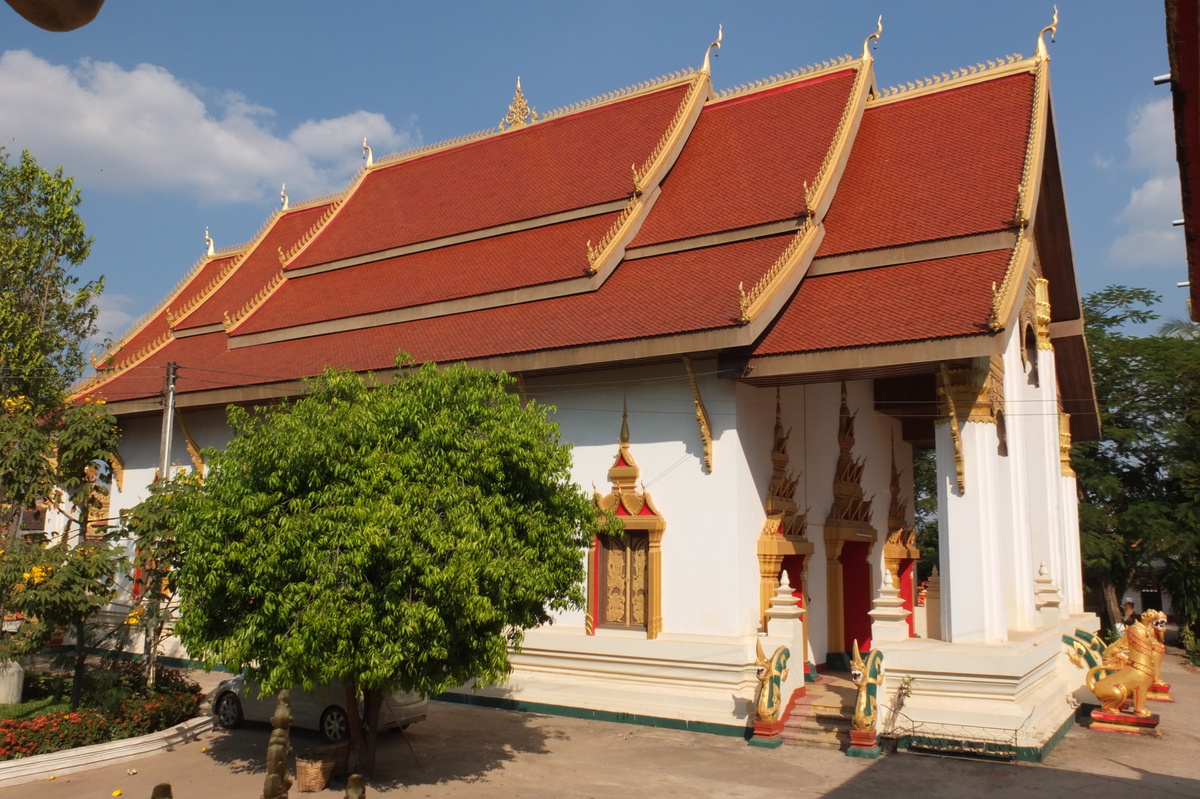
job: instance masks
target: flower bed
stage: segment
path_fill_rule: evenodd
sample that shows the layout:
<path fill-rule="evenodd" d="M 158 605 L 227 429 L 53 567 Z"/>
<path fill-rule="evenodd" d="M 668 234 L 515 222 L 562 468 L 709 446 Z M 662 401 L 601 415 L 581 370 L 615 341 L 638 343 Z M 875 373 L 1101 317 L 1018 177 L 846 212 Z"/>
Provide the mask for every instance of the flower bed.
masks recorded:
<path fill-rule="evenodd" d="M 143 689 L 131 679 L 137 675 L 131 667 L 112 672 L 99 691 L 97 686 L 90 686 L 88 706 L 75 711 L 50 713 L 31 719 L 12 718 L 0 720 L 0 761 L 7 760 L 140 736 L 166 729 L 195 716 L 198 712 L 201 696 L 199 688 L 176 672 L 165 671 L 160 677 L 158 691 L 145 695 Z M 29 675 L 26 679 L 26 694 L 28 698 L 60 697 L 69 691 L 69 680 L 59 675 Z"/>
<path fill-rule="evenodd" d="M 196 715 L 201 697 L 196 693 L 156 694 L 154 696 L 126 700 L 114 713 L 107 715 L 97 710 L 84 708 L 74 712 L 53 713 L 30 720 L 10 719 L 0 721 L 0 761 L 139 736 L 165 729 Z"/>

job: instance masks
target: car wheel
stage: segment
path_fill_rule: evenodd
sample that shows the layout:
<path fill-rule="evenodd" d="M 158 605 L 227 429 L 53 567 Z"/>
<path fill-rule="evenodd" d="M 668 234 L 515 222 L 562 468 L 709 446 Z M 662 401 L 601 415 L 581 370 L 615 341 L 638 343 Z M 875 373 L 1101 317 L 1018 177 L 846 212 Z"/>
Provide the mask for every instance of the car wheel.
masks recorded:
<path fill-rule="evenodd" d="M 224 728 L 233 729 L 241 726 L 244 719 L 240 701 L 235 694 L 228 692 L 218 697 L 214 706 L 214 715 L 219 725 Z"/>
<path fill-rule="evenodd" d="M 324 710 L 320 718 L 319 728 L 326 740 L 332 743 L 337 743 L 346 739 L 349 731 L 349 719 L 345 710 L 337 706 L 332 706 Z"/>

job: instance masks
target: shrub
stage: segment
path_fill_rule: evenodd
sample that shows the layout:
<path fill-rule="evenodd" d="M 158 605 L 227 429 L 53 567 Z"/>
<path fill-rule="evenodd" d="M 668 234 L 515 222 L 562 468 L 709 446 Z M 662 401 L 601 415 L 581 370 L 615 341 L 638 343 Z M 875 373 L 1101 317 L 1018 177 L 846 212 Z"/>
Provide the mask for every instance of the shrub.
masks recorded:
<path fill-rule="evenodd" d="M 192 692 L 185 693 L 162 693 L 143 698 L 137 697 L 126 700 L 110 720 L 111 740 L 118 740 L 147 734 L 168 728 L 196 715 L 199 707 L 200 694 Z"/>

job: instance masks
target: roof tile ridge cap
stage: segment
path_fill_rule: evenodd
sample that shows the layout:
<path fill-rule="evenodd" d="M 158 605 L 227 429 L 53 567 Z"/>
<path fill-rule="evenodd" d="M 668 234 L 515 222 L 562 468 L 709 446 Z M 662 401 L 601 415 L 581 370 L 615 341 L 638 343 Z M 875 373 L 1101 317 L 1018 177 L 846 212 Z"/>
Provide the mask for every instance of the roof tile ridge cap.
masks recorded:
<path fill-rule="evenodd" d="M 248 301 L 239 308 L 234 314 L 224 313 L 222 323 L 226 334 L 230 334 L 239 325 L 268 300 L 287 280 L 282 269 L 273 275 L 271 279 Z"/>
<path fill-rule="evenodd" d="M 168 330 L 137 351 L 131 356 L 116 363 L 111 366 L 100 369 L 95 374 L 78 384 L 71 393 L 68 401 L 74 401 L 85 394 L 93 391 L 117 378 L 155 353 L 174 339 L 173 333 Z"/>
<path fill-rule="evenodd" d="M 377 169 L 398 164 L 444 150 L 451 149 L 462 145 L 514 130 L 499 131 L 494 127 L 450 139 L 431 143 L 414 148 L 389 154 L 375 161 L 372 168 Z M 519 130 L 524 128 L 515 128 Z"/>
<path fill-rule="evenodd" d="M 1017 272 L 1024 272 L 1024 262 L 1032 259 L 1026 257 L 1027 253 L 1032 254 L 1027 228 L 1023 225 L 1018 232 L 1018 237 L 1015 243 L 1001 283 L 998 287 L 993 281 L 992 307 L 987 327 L 993 332 L 998 332 L 1006 327 L 1008 316 L 1015 304 L 1015 287 L 1022 282 L 1015 279 Z"/>
<path fill-rule="evenodd" d="M 243 245 L 240 254 L 228 263 L 199 291 L 189 297 L 172 313 L 171 308 L 167 309 L 168 326 L 173 330 L 191 313 L 195 310 L 230 278 L 236 271 L 256 250 L 273 226 L 286 213 L 281 209 L 274 209 L 250 241 Z"/>
<path fill-rule="evenodd" d="M 865 110 L 868 99 L 874 85 L 873 68 L 874 59 L 868 55 L 857 61 L 854 80 L 849 91 L 836 128 L 818 171 L 811 184 L 805 183 L 805 204 L 807 216 L 823 218 L 832 200 L 833 169 L 836 162 L 846 160 L 851 144 L 850 140 L 858 125 Z"/>
<path fill-rule="evenodd" d="M 93 367 L 98 368 L 107 360 L 111 360 L 121 349 L 125 344 L 144 329 L 151 322 L 168 310 L 171 302 L 175 300 L 208 263 L 228 256 L 224 255 L 220 256 L 206 254 L 200 257 L 159 303 L 132 323 L 120 337 L 109 346 L 101 357 L 92 359 Z"/>
<path fill-rule="evenodd" d="M 942 90 L 985 79 L 997 78 L 1026 69 L 1035 64 L 1035 59 L 1025 57 L 1017 52 L 994 60 L 989 60 L 986 65 L 981 63 L 927 77 L 881 90 L 875 100 L 891 100 L 903 96 L 927 93 L 931 90 Z"/>
<path fill-rule="evenodd" d="M 761 312 L 767 298 L 768 290 L 786 273 L 790 273 L 789 264 L 793 265 L 804 252 L 811 248 L 811 240 L 820 228 L 820 223 L 815 223 L 811 217 L 806 217 L 802 226 L 795 233 L 783 251 L 749 291 L 745 291 L 741 282 L 738 287 L 739 315 L 736 320 L 738 324 L 744 326 L 754 320 Z"/>
<path fill-rule="evenodd" d="M 663 134 L 641 166 L 632 165 L 633 192 L 627 205 L 595 247 L 588 240 L 587 245 L 588 266 L 584 270 L 587 276 L 594 276 L 607 264 L 613 264 L 623 256 L 624 247 L 632 238 L 632 234 L 644 220 L 647 210 L 653 204 L 642 199 L 644 194 L 656 192 L 660 183 L 682 150 L 687 138 L 711 92 L 710 74 L 700 69 L 691 73 L 688 88 Z"/>
<path fill-rule="evenodd" d="M 693 81 L 700 71 L 694 69 L 686 68 L 629 86 L 619 90 L 609 92 L 555 109 L 542 116 L 540 122 L 572 114 L 615 101 L 664 90 Z"/>
<path fill-rule="evenodd" d="M 834 72 L 841 71 L 855 59 L 848 53 L 834 59 L 816 63 L 784 73 L 738 86 L 724 89 L 714 95 L 713 101 L 720 101 L 777 86 L 800 82 Z"/>
<path fill-rule="evenodd" d="M 286 270 L 294 260 L 300 256 L 323 229 L 334 219 L 373 168 L 368 166 L 363 166 L 357 172 L 347 187 L 333 197 L 328 208 L 308 230 L 285 252 L 280 247 L 279 256 L 281 270 Z"/>
<path fill-rule="evenodd" d="M 1035 57 L 1034 82 L 1030 123 L 1024 156 L 1014 219 L 1015 224 L 1022 228 L 1033 225 L 1034 201 L 1037 192 L 1033 190 L 1034 184 L 1040 180 L 1041 155 L 1044 151 L 1048 119 L 1048 83 L 1046 75 L 1048 69 L 1049 57 Z"/>

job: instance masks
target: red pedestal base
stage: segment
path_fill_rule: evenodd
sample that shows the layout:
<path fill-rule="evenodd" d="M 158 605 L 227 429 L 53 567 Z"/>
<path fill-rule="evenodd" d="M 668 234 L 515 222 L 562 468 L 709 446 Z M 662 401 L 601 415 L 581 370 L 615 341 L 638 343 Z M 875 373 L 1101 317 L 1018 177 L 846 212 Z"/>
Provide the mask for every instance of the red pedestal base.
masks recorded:
<path fill-rule="evenodd" d="M 751 746 L 774 748 L 782 745 L 783 741 L 780 735 L 784 727 L 784 719 L 766 722 L 756 720 L 753 725 L 753 735 L 748 742 Z"/>
<path fill-rule="evenodd" d="M 869 749 L 877 747 L 878 743 L 877 734 L 875 730 L 862 731 L 850 730 L 850 736 L 851 746 L 859 748 Z"/>
<path fill-rule="evenodd" d="M 1158 729 L 1160 718 L 1156 713 L 1149 716 L 1140 716 L 1130 713 L 1112 713 L 1099 709 L 1091 711 L 1092 723 L 1088 729 L 1105 732 L 1116 732 L 1126 734 L 1156 737 L 1161 737 L 1161 733 Z"/>

